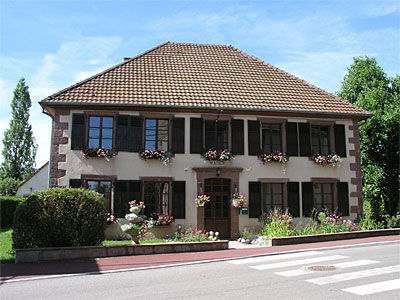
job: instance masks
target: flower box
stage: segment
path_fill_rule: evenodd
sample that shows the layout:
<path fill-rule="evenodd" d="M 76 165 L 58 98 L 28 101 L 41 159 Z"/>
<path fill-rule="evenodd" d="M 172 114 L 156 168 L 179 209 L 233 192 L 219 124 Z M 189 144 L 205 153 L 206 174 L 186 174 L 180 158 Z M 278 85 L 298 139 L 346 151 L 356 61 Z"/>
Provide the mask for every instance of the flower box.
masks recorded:
<path fill-rule="evenodd" d="M 168 152 L 161 150 L 145 150 L 140 153 L 139 152 L 139 157 L 144 160 L 161 160 L 164 165 L 168 165 L 169 161 L 170 163 L 170 158 L 171 154 Z"/>
<path fill-rule="evenodd" d="M 314 154 L 311 158 L 314 162 L 315 163 L 322 166 L 336 167 L 342 160 L 340 156 L 336 154 L 326 155 Z"/>
<path fill-rule="evenodd" d="M 208 161 L 213 164 L 223 164 L 224 162 L 231 161 L 234 156 L 231 152 L 226 149 L 224 150 L 215 150 L 211 149 L 202 154 L 202 156 L 204 159 L 204 160 Z"/>
<path fill-rule="evenodd" d="M 273 152 L 275 153 L 271 153 L 267 154 L 268 153 L 260 154 L 259 156 L 259 160 L 264 164 L 275 163 L 279 163 L 284 164 L 288 162 L 289 158 L 286 153 L 278 152 Z"/>
<path fill-rule="evenodd" d="M 119 153 L 111 149 L 99 148 L 85 148 L 81 150 L 81 155 L 83 159 L 94 158 L 103 158 L 107 160 L 107 161 L 118 154 Z"/>

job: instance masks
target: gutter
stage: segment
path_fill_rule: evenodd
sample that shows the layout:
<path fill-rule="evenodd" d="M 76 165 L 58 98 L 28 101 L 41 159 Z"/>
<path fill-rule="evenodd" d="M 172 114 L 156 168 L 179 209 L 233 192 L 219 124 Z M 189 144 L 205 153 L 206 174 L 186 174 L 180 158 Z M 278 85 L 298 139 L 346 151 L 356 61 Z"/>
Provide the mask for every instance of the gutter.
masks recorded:
<path fill-rule="evenodd" d="M 49 164 L 48 171 L 48 175 L 47 188 L 51 187 L 50 186 L 50 173 L 51 169 L 50 167 L 51 163 L 52 145 L 53 138 L 53 134 L 51 133 L 50 150 Z M 42 107 L 42 113 L 48 116 L 52 119 L 52 133 L 53 131 L 54 121 L 54 117 L 49 113 L 47 112 L 43 106 Z"/>

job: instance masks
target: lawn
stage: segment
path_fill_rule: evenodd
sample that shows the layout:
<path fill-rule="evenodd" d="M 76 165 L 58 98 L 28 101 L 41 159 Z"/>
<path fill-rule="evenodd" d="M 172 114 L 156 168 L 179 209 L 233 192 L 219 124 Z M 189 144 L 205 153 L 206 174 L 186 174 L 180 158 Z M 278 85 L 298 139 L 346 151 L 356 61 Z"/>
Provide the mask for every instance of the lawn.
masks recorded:
<path fill-rule="evenodd" d="M 12 231 L 13 231 L 11 227 L 5 227 L 0 229 L 0 264 L 9 263 L 14 263 L 15 258 L 15 254 L 12 245 Z"/>

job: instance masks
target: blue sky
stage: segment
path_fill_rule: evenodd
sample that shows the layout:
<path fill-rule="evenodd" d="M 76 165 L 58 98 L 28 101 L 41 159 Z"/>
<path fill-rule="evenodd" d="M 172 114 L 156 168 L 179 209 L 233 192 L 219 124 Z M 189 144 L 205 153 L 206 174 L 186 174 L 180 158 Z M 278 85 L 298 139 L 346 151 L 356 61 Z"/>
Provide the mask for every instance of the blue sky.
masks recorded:
<path fill-rule="evenodd" d="M 341 81 L 354 57 L 366 55 L 376 58 L 386 73 L 392 77 L 399 73 L 400 2 L 388 0 L 374 1 L 313 1 L 228 1 L 140 1 L 72 0 L 68 1 L 0 0 L 0 101 L 3 108 L 0 112 L 0 137 L 9 126 L 10 110 L 9 105 L 15 85 L 22 76 L 29 86 L 33 104 L 31 110 L 31 122 L 38 145 L 37 164 L 39 167 L 49 159 L 51 121 L 49 117 L 42 114 L 38 101 L 49 95 L 122 61 L 124 57 L 132 57 L 165 41 L 218 44 L 230 44 L 242 50 L 332 93 L 339 89 Z"/>

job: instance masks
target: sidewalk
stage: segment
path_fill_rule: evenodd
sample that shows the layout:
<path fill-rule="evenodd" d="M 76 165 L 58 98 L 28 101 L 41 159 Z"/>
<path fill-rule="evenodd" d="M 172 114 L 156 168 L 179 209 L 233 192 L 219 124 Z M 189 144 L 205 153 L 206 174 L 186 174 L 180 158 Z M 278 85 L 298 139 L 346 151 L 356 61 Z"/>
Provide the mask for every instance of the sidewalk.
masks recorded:
<path fill-rule="evenodd" d="M 360 239 L 346 240 L 326 242 L 268 247 L 261 247 L 250 245 L 246 245 L 236 242 L 230 242 L 230 248 L 226 250 L 199 252 L 195 252 L 164 254 L 99 258 L 91 260 L 81 260 L 59 261 L 34 264 L 7 264 L 1 265 L 0 275 L 0 279 L 2 283 L 9 281 L 25 279 L 38 279 L 56 275 L 68 275 L 84 273 L 94 273 L 98 274 L 103 272 L 132 271 L 136 269 L 141 269 L 173 266 L 192 263 L 204 263 L 209 261 L 229 259 L 241 257 L 284 253 L 289 251 L 303 251 L 309 249 L 315 249 L 329 247 L 344 247 L 349 246 L 383 242 L 400 241 L 400 236 L 384 236 L 382 237 L 376 237 Z"/>

